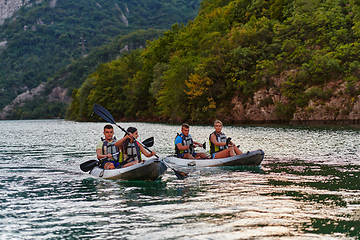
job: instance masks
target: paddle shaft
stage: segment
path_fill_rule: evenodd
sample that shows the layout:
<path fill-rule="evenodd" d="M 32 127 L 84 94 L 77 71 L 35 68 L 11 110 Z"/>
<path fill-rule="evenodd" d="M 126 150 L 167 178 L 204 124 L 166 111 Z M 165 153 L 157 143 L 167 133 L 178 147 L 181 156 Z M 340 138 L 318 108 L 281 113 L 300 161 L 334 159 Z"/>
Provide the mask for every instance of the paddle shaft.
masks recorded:
<path fill-rule="evenodd" d="M 97 104 L 96 103 L 93 107 L 94 112 L 99 116 L 108 122 L 114 124 L 127 134 L 130 135 L 127 131 L 116 123 L 113 117 L 110 112 L 101 106 Z M 175 169 L 168 164 L 164 161 L 162 159 L 162 161 L 166 166 L 170 168 L 174 171 L 176 176 L 180 179 L 184 179 L 184 178 L 188 177 L 188 175 Z M 145 149 L 151 152 L 153 152 L 152 151 L 141 143 L 140 143 Z M 133 136 L 134 141 L 137 142 L 135 138 Z M 155 158 L 156 156 L 159 160 L 159 156 L 155 155 Z"/>
<path fill-rule="evenodd" d="M 133 141 L 136 142 L 137 142 L 141 145 L 147 150 L 150 152 L 152 152 L 152 150 L 150 149 L 142 143 L 136 140 L 135 137 L 133 137 Z M 128 135 L 130 135 L 130 133 L 126 130 L 120 126 L 115 122 L 112 123 L 118 127 Z M 160 157 L 155 154 L 154 156 L 158 158 Z"/>
<path fill-rule="evenodd" d="M 115 123 L 113 123 L 117 126 L 127 134 L 130 135 L 128 131 L 127 131 L 123 128 L 117 124 Z M 161 162 L 164 162 L 165 165 L 170 168 L 174 171 L 178 171 L 174 169 L 174 168 L 164 161 Z M 139 143 L 147 150 L 150 152 L 151 152 L 153 151 L 141 143 L 139 142 L 137 143 Z M 159 158 L 159 156 L 155 154 L 154 156 L 158 158 Z M 135 138 L 133 136 L 134 141 L 137 142 Z"/>
<path fill-rule="evenodd" d="M 186 174 L 175 169 L 167 163 L 164 161 L 162 161 L 166 166 L 170 168 L 175 172 L 177 177 L 181 179 L 188 176 Z M 137 141 L 136 140 L 133 136 L 134 141 L 140 143 L 144 148 L 150 152 L 151 152 L 153 151 L 141 143 Z M 115 123 L 113 123 L 117 126 L 127 134 L 130 135 L 128 131 L 127 131 L 123 128 L 117 124 Z M 155 154 L 154 156 L 158 158 L 159 160 L 159 156 Z"/>
<path fill-rule="evenodd" d="M 138 142 L 133 136 L 133 140 L 136 142 L 140 143 L 144 148 L 150 152 L 152 152 L 152 150 L 147 147 L 140 142 Z M 165 161 L 161 161 L 164 162 L 165 165 L 173 170 L 173 171 L 178 173 L 180 171 L 178 171 L 171 166 L 167 163 Z M 116 122 L 113 123 L 117 126 L 127 134 L 130 135 L 128 131 L 127 131 L 116 123 Z M 159 160 L 159 156 L 155 154 L 154 156 L 158 158 Z M 178 174 L 177 176 L 179 177 Z"/>
<path fill-rule="evenodd" d="M 85 162 L 81 164 L 80 165 L 80 169 L 85 172 L 92 170 L 95 166 L 97 166 L 99 162 L 103 160 L 108 159 L 108 157 L 103 158 L 98 160 L 90 160 Z"/>
<path fill-rule="evenodd" d="M 93 169 L 99 162 L 103 160 L 108 159 L 108 157 L 104 157 L 104 158 L 97 160 L 90 160 L 85 162 L 81 164 L 80 165 L 80 169 L 85 172 L 86 172 Z M 154 139 L 155 138 L 151 137 L 141 142 L 146 146 L 152 146 L 154 142 L 153 143 Z M 116 152 L 118 153 L 113 154 L 113 156 L 119 154 L 119 152 Z"/>
<path fill-rule="evenodd" d="M 128 131 L 123 128 L 119 125 L 118 125 L 109 111 L 103 107 L 97 104 L 96 103 L 93 107 L 93 109 L 97 115 L 98 115 L 108 122 L 113 124 L 120 128 L 123 131 L 128 135 L 130 135 Z M 145 149 L 151 152 L 153 152 L 143 144 L 139 142 Z M 136 143 L 138 141 L 133 137 L 133 139 Z M 155 157 L 159 158 L 156 154 Z"/>

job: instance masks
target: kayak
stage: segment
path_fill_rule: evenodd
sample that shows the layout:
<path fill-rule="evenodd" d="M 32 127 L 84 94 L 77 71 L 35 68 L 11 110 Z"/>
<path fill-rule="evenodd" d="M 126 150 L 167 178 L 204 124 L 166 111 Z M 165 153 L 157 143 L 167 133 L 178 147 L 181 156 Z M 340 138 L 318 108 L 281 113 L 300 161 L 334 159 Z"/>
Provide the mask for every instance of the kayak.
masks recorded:
<path fill-rule="evenodd" d="M 179 158 L 175 156 L 168 156 L 163 160 L 167 163 L 179 165 L 184 166 L 209 167 L 230 166 L 259 166 L 263 159 L 265 154 L 263 150 L 259 149 L 254 151 L 230 157 L 217 159 L 187 159 Z"/>
<path fill-rule="evenodd" d="M 118 179 L 122 180 L 133 181 L 155 181 L 162 177 L 166 173 L 167 167 L 164 162 L 157 158 L 153 158 L 142 162 L 128 167 L 122 168 L 105 170 L 96 166 L 90 171 L 90 174 L 95 177 L 99 177 L 105 179 L 114 180 L 118 180 Z"/>

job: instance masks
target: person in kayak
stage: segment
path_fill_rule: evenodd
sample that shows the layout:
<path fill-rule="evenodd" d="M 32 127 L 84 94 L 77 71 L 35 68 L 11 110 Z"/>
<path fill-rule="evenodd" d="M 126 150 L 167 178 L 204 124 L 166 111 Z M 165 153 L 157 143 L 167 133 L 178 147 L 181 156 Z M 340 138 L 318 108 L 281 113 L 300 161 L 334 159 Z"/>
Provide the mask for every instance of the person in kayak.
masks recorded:
<path fill-rule="evenodd" d="M 108 169 L 114 169 L 114 168 L 119 166 L 119 157 L 120 151 L 119 147 L 116 147 L 115 144 L 117 142 L 115 137 L 114 136 L 114 130 L 112 125 L 108 124 L 104 126 L 104 131 L 103 133 L 106 139 L 102 138 L 97 145 L 96 150 L 98 160 L 102 159 L 99 164 L 101 168 Z M 120 142 L 124 142 L 127 139 L 131 137 L 132 136 L 127 136 L 120 140 Z"/>
<path fill-rule="evenodd" d="M 194 145 L 200 146 L 203 147 L 203 144 L 198 143 L 194 141 L 189 133 L 189 126 L 187 123 L 183 123 L 181 127 L 181 134 L 177 134 L 176 138 L 175 139 L 175 152 L 177 156 L 177 157 L 181 158 L 192 159 L 203 159 L 207 158 L 207 154 L 200 152 L 198 153 L 194 151 Z"/>
<path fill-rule="evenodd" d="M 220 120 L 215 120 L 214 122 L 214 126 L 215 130 L 214 132 L 210 134 L 209 138 L 210 148 L 210 153 L 212 158 L 224 158 L 233 156 L 243 154 L 241 150 L 232 142 L 231 143 L 231 138 L 227 138 L 224 133 L 221 132 L 223 125 L 221 121 Z"/>
<path fill-rule="evenodd" d="M 119 161 L 120 165 L 122 168 L 130 166 L 136 164 L 140 163 L 142 161 L 141 157 L 141 153 L 145 155 L 146 157 L 150 157 L 156 155 L 156 151 L 151 151 L 150 153 L 143 147 L 144 146 L 133 139 L 137 139 L 139 135 L 138 130 L 134 127 L 130 127 L 126 130 L 129 134 L 128 136 L 127 132 L 122 140 L 124 141 L 119 141 L 115 143 L 115 146 L 121 149 L 120 157 Z"/>

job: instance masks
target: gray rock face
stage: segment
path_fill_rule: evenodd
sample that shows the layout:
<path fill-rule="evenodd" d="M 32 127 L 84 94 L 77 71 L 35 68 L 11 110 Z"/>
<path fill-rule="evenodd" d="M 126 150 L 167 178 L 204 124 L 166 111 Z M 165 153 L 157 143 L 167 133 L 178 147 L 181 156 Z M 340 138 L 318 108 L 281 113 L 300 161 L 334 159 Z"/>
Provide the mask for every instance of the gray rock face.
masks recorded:
<path fill-rule="evenodd" d="M 2 25 L 4 23 L 5 19 L 12 17 L 16 11 L 17 11 L 23 6 L 29 5 L 30 4 L 30 0 L 0 0 L 0 25 Z M 57 0 L 50 0 L 50 5 L 51 7 L 55 7 L 57 2 Z M 37 0 L 36 3 L 40 3 L 44 0 Z"/>
<path fill-rule="evenodd" d="M 3 24 L 5 19 L 13 16 L 13 14 L 23 6 L 28 4 L 31 1 L 29 0 L 0 0 L 0 24 Z"/>

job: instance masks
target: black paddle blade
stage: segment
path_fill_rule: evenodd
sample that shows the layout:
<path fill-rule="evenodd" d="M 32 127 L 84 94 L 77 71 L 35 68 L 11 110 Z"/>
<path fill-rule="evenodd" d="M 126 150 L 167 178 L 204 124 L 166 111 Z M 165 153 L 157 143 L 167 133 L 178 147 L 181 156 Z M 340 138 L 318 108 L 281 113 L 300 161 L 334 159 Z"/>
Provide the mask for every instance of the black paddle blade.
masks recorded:
<path fill-rule="evenodd" d="M 177 170 L 175 169 L 166 162 L 167 161 L 162 160 L 163 163 L 169 168 L 173 170 L 178 179 L 182 180 L 188 177 L 188 174 L 185 173 Z"/>
<path fill-rule="evenodd" d="M 98 164 L 98 160 L 90 160 L 81 164 L 80 165 L 80 169 L 85 172 L 87 172 L 91 170 Z"/>
<path fill-rule="evenodd" d="M 152 147 L 154 144 L 154 137 L 151 137 L 147 139 L 142 142 L 142 144 L 146 146 L 147 147 Z"/>
<path fill-rule="evenodd" d="M 108 110 L 101 106 L 97 104 L 94 104 L 93 109 L 95 113 L 106 121 L 113 124 L 117 124 L 116 123 L 113 117 Z"/>
<path fill-rule="evenodd" d="M 182 180 L 188 177 L 188 174 L 185 173 L 174 169 L 173 170 L 178 179 Z"/>

